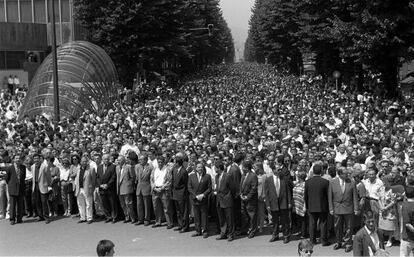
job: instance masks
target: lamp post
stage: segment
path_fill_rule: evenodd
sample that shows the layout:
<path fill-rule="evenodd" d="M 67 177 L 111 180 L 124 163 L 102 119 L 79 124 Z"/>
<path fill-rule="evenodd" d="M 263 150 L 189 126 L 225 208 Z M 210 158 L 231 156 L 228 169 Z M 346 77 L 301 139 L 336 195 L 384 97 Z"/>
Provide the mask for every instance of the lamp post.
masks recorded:
<path fill-rule="evenodd" d="M 334 79 L 335 78 L 336 90 L 337 92 L 339 88 L 338 87 L 338 79 L 340 78 L 341 74 L 339 71 L 334 71 L 333 74 Z"/>
<path fill-rule="evenodd" d="M 53 82 L 54 110 L 54 121 L 56 126 L 59 123 L 60 119 L 60 115 L 59 96 L 58 79 L 57 58 L 56 36 L 55 25 L 55 16 L 54 1 L 56 0 L 51 0 L 52 17 L 51 18 L 51 25 L 52 47 L 52 58 L 53 78 Z"/>

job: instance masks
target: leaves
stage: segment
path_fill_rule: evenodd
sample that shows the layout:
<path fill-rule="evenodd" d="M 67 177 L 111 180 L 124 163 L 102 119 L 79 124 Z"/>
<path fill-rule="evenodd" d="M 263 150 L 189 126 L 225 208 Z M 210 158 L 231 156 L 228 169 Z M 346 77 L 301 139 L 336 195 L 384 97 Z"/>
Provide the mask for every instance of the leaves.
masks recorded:
<path fill-rule="evenodd" d="M 200 55 L 207 56 L 211 62 L 218 62 L 225 58 L 230 62 L 234 57 L 233 40 L 229 29 L 222 16 L 217 0 L 207 1 L 203 3 L 187 0 L 154 0 L 124 1 L 74 0 L 75 16 L 82 24 L 90 30 L 90 41 L 103 47 L 114 61 L 123 83 L 130 84 L 136 73 L 140 68 L 140 64 L 143 64 L 144 68 L 161 72 L 162 68 L 162 62 L 167 61 L 184 64 L 189 62 L 195 56 Z M 208 24 L 213 24 L 216 29 L 213 37 L 208 37 L 208 30 L 190 31 L 194 28 L 206 28 Z"/>

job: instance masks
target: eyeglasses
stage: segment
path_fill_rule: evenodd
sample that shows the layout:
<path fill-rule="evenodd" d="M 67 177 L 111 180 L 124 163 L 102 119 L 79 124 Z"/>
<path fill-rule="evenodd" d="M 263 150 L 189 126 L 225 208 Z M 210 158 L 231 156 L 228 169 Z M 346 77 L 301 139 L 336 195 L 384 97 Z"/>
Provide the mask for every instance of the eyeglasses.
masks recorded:
<path fill-rule="evenodd" d="M 302 251 L 306 254 L 313 254 L 313 250 L 307 250 L 303 249 Z"/>

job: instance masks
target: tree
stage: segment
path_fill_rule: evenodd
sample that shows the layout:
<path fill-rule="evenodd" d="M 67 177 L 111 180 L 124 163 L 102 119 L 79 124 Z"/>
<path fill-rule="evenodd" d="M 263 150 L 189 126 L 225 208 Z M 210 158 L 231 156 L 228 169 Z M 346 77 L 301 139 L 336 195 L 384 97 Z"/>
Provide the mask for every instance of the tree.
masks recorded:
<path fill-rule="evenodd" d="M 223 57 L 231 54 L 222 50 L 233 46 L 231 36 L 222 16 L 216 0 L 207 2 L 214 2 L 211 9 L 205 9 L 204 15 L 199 15 L 201 6 L 198 2 L 187 0 L 154 0 L 122 1 L 74 0 L 76 18 L 91 31 L 89 40 L 103 47 L 112 58 L 118 70 L 122 83 L 130 84 L 138 70 L 143 68 L 162 71 L 164 62 L 173 63 L 180 63 L 185 65 L 185 61 L 194 57 L 195 53 L 202 51 L 209 53 L 214 50 L 220 50 L 213 53 L 218 59 L 218 52 Z M 213 41 L 205 30 L 203 37 L 199 39 L 191 32 L 191 28 L 198 27 L 207 27 L 207 18 L 218 27 L 221 41 Z"/>

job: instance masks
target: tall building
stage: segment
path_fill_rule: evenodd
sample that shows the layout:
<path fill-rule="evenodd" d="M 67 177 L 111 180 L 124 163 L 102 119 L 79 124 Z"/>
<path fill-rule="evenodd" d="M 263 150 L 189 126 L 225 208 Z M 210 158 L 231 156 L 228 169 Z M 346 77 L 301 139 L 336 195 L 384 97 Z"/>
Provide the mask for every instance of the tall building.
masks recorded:
<path fill-rule="evenodd" d="M 5 84 L 9 75 L 15 75 L 19 77 L 21 85 L 29 83 L 39 65 L 50 51 L 51 41 L 51 16 L 52 18 L 51 0 L 0 0 L 0 88 L 4 88 Z M 73 20 L 73 0 L 53 0 L 56 25 L 56 40 L 58 45 L 71 41 L 85 38 L 85 30 Z"/>

